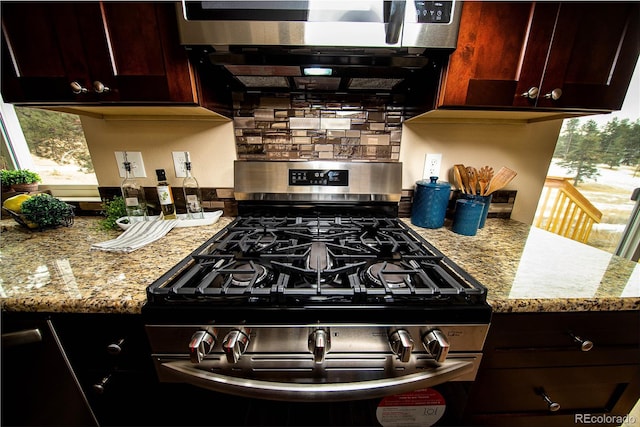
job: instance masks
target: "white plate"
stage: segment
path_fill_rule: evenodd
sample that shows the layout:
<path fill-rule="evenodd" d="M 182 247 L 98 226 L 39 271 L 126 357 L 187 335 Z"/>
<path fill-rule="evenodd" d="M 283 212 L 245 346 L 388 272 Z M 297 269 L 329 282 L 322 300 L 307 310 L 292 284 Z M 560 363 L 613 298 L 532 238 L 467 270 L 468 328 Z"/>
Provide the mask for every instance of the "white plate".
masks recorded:
<path fill-rule="evenodd" d="M 204 218 L 198 219 L 188 219 L 187 214 L 178 214 L 178 222 L 176 226 L 178 228 L 183 227 L 187 227 L 208 225 L 215 224 L 222 215 L 223 211 L 222 210 L 218 210 L 213 212 L 204 212 Z M 118 219 L 117 218 L 116 223 L 122 230 L 126 230 L 131 225 L 128 221 L 128 217 L 122 217 Z M 150 221 L 155 221 L 159 220 L 160 216 L 149 216 L 146 218 Z"/>

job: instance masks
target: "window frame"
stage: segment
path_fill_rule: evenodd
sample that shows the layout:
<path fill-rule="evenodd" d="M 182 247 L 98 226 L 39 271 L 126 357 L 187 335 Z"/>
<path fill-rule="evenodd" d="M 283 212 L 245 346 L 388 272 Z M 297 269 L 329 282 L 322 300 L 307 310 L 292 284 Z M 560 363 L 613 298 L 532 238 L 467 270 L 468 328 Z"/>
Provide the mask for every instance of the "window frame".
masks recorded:
<path fill-rule="evenodd" d="M 8 167 L 12 167 L 16 169 L 30 169 L 35 170 L 35 166 L 14 107 L 12 104 L 5 103 L 0 94 L 0 123 L 2 134 L 2 142 L 9 157 L 9 163 Z M 51 184 L 42 183 L 38 186 L 42 190 L 49 190 L 56 197 L 65 201 L 92 202 L 101 202 L 98 185 L 84 184 Z"/>

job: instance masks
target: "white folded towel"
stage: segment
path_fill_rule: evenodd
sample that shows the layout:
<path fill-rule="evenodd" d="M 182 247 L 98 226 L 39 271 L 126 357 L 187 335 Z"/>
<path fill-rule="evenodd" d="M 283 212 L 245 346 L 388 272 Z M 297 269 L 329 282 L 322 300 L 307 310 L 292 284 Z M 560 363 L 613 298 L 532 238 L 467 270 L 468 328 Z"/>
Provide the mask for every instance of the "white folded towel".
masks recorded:
<path fill-rule="evenodd" d="M 91 250 L 99 250 L 126 253 L 132 252 L 164 236 L 178 224 L 178 220 L 157 220 L 155 221 L 149 221 L 137 222 L 132 225 L 118 237 L 114 239 L 98 243 L 92 244 Z"/>

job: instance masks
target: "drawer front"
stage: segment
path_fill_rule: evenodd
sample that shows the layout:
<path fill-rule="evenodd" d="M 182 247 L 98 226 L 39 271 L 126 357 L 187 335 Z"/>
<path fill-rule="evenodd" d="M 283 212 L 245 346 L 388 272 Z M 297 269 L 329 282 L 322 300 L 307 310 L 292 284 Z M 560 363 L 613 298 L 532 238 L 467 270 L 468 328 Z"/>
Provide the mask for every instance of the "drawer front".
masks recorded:
<path fill-rule="evenodd" d="M 140 316 L 130 315 L 103 315 L 83 314 L 79 315 L 57 315 L 51 319 L 58 331 L 62 345 L 69 358 L 74 369 L 81 371 L 92 370 L 107 370 L 117 366 L 120 370 L 136 370 L 148 368 L 151 362 L 150 351 Z"/>
<path fill-rule="evenodd" d="M 621 365 L 619 366 L 607 366 L 560 368 L 496 369 L 489 369 L 479 372 L 473 387 L 469 403 L 470 413 L 490 413 L 551 414 L 549 403 L 545 401 L 542 392 L 546 393 L 550 400 L 560 405 L 560 409 L 553 414 L 563 414 L 581 412 L 595 413 L 611 411 L 628 388 L 637 388 L 640 375 L 640 365 Z"/>
<path fill-rule="evenodd" d="M 494 314 L 484 349 L 483 367 L 495 368 L 549 366 L 584 366 L 634 363 L 640 359 L 640 312 L 591 312 L 569 313 L 528 313 Z"/>

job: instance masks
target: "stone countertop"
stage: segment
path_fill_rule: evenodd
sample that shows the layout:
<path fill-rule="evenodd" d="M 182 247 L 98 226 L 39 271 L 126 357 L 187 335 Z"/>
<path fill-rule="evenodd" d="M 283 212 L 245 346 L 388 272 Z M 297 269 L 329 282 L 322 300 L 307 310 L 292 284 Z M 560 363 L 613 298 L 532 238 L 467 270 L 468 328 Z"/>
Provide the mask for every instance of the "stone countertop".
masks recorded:
<path fill-rule="evenodd" d="M 131 253 L 116 253 L 90 249 L 92 244 L 115 238 L 123 232 L 114 230 L 105 231 L 98 228 L 99 217 L 76 217 L 73 226 L 39 231 L 29 231 L 10 219 L 0 221 L 0 304 L 3 310 L 36 312 L 133 313 L 139 313 L 146 300 L 146 287 L 221 229 L 231 222 L 233 218 L 221 217 L 214 225 L 174 228 L 166 236 Z"/>
<path fill-rule="evenodd" d="M 126 254 L 89 250 L 92 244 L 117 237 L 121 232 L 99 230 L 97 217 L 77 217 L 73 226 L 43 231 L 30 231 L 19 226 L 12 220 L 0 220 L 0 304 L 3 310 L 33 312 L 138 313 L 146 300 L 146 287 L 230 222 L 232 218 L 223 217 L 213 225 L 194 227 L 174 228 L 165 237 L 131 253 Z M 472 237 L 455 234 L 446 223 L 444 228 L 433 230 L 412 226 L 408 218 L 402 220 L 488 288 L 488 302 L 498 312 L 621 310 L 640 310 L 640 265 L 605 252 L 512 220 L 488 219 L 485 227 Z"/>
<path fill-rule="evenodd" d="M 487 288 L 487 299 L 495 312 L 589 311 L 640 310 L 640 264 L 636 263 L 601 250 L 517 221 L 506 219 L 488 219 L 484 227 L 474 236 L 464 236 L 452 232 L 448 219 L 444 227 L 437 229 L 427 229 L 415 226 L 407 218 L 404 222 Z"/>

